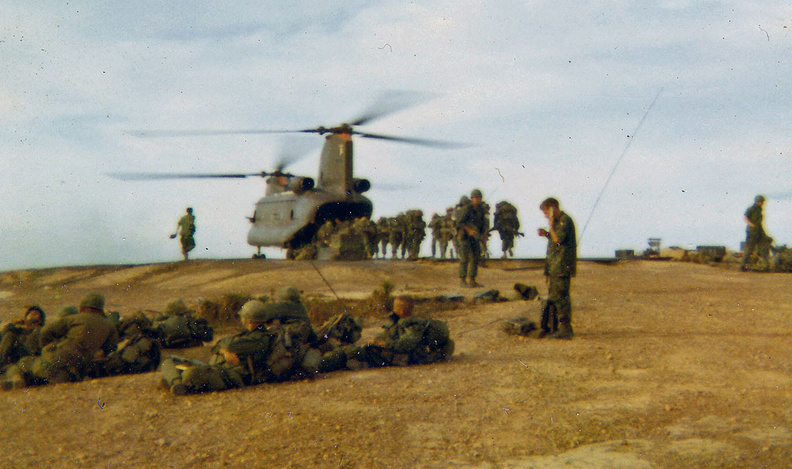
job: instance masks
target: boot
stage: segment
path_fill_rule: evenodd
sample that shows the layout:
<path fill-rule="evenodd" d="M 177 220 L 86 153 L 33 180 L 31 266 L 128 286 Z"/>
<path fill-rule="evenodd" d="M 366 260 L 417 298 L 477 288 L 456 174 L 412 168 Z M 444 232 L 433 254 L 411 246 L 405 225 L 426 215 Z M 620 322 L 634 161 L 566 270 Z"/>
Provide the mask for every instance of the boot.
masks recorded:
<path fill-rule="evenodd" d="M 549 336 L 549 338 L 556 339 L 562 339 L 569 340 L 573 338 L 573 331 L 571 325 L 569 321 L 560 320 L 558 330 L 553 334 Z"/>

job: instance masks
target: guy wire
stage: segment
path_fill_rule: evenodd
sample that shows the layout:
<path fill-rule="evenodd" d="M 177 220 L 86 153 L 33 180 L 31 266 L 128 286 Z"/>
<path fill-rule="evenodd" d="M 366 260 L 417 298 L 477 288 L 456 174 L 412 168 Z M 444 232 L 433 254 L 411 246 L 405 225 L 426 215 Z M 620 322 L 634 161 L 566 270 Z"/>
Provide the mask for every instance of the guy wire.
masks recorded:
<path fill-rule="evenodd" d="M 591 211 L 578 238 L 578 244 L 580 244 L 587 227 L 605 190 L 615 173 L 618 167 L 631 145 L 637 135 L 650 111 L 659 97 L 663 90 L 662 86 L 651 103 L 629 139 L 624 149 L 613 168 L 595 201 Z"/>
<path fill-rule="evenodd" d="M 335 296 L 346 312 L 348 312 L 348 309 L 344 303 L 336 292 L 312 260 L 311 264 L 319 275 Z"/>

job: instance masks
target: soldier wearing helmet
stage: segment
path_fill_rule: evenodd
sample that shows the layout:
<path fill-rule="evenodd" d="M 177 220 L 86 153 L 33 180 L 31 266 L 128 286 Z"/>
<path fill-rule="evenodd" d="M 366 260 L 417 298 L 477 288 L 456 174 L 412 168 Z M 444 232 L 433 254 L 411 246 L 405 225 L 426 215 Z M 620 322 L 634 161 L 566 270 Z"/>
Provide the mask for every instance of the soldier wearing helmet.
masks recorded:
<path fill-rule="evenodd" d="M 1 386 L 6 389 L 17 388 L 37 384 L 43 384 L 73 381 L 80 381 L 86 374 L 92 361 L 98 357 L 105 357 L 116 349 L 118 341 L 118 331 L 115 325 L 110 322 L 104 312 L 105 300 L 104 295 L 94 292 L 86 295 L 80 303 L 78 313 L 58 318 L 41 329 L 40 343 L 42 347 L 41 355 L 24 357 L 7 369 Z"/>
<path fill-rule="evenodd" d="M 482 194 L 479 189 L 475 189 L 471 192 L 470 203 L 462 206 L 458 214 L 456 222 L 458 246 L 458 253 L 460 261 L 459 270 L 460 282 L 462 286 L 477 287 L 481 285 L 476 282 L 478 265 L 481 260 L 482 248 L 482 241 L 488 231 L 487 224 L 487 217 L 482 200 Z"/>
<path fill-rule="evenodd" d="M 174 395 L 180 395 L 237 388 L 266 381 L 268 376 L 267 361 L 274 339 L 273 335 L 267 331 L 266 325 L 267 311 L 265 303 L 258 300 L 252 300 L 245 303 L 239 313 L 241 323 L 245 331 L 221 340 L 213 347 L 213 355 L 208 364 L 172 356 L 165 359 L 161 366 L 163 383 Z"/>

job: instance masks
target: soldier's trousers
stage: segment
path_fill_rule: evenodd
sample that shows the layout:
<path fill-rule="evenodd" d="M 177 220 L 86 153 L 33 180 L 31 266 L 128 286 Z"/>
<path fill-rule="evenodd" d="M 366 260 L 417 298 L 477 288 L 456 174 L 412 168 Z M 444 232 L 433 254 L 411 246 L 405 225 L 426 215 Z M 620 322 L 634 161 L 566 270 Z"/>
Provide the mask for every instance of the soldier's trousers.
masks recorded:
<path fill-rule="evenodd" d="M 481 256 L 481 246 L 478 240 L 474 238 L 465 239 L 459 240 L 458 247 L 459 251 L 458 253 L 460 261 L 459 268 L 459 277 L 463 278 L 467 277 L 473 280 L 477 277 L 478 266 Z"/>
<path fill-rule="evenodd" d="M 749 234 L 746 238 L 744 245 L 744 251 L 741 266 L 744 268 L 747 264 L 754 251 L 757 251 L 757 256 L 765 262 L 765 266 L 769 267 L 769 246 L 767 246 L 767 237 L 763 232 L 758 234 Z"/>
<path fill-rule="evenodd" d="M 548 299 L 555 307 L 557 312 L 559 324 L 565 324 L 570 325 L 572 318 L 572 310 L 570 294 L 571 277 L 565 277 L 549 276 Z"/>

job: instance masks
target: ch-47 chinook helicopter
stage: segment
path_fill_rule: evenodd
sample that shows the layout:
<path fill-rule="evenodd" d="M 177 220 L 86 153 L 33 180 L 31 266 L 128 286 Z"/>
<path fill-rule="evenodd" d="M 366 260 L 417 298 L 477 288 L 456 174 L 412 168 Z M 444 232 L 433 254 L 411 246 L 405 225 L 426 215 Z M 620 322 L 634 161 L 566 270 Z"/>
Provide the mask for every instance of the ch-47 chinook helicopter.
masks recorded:
<path fill-rule="evenodd" d="M 312 242 L 320 226 L 330 219 L 344 221 L 361 217 L 371 217 L 373 206 L 371 201 L 362 194 L 372 187 L 367 179 L 355 177 L 353 171 L 353 136 L 427 146 L 451 148 L 461 146 L 452 142 L 391 136 L 359 131 L 355 128 L 404 107 L 403 104 L 387 110 L 372 111 L 351 122 L 332 127 L 320 127 L 298 130 L 181 131 L 140 132 L 142 136 L 169 136 L 286 133 L 313 133 L 326 137 L 320 158 L 318 175 L 316 179 L 284 172 L 282 163 L 273 172 L 216 174 L 117 173 L 110 176 L 124 180 L 210 178 L 236 178 L 259 177 L 267 178 L 265 196 L 256 203 L 254 213 L 249 219 L 252 225 L 247 236 L 247 243 L 259 249 L 253 258 L 263 258 L 261 247 L 276 247 L 287 249 L 287 257 L 291 257 L 294 251 Z"/>

